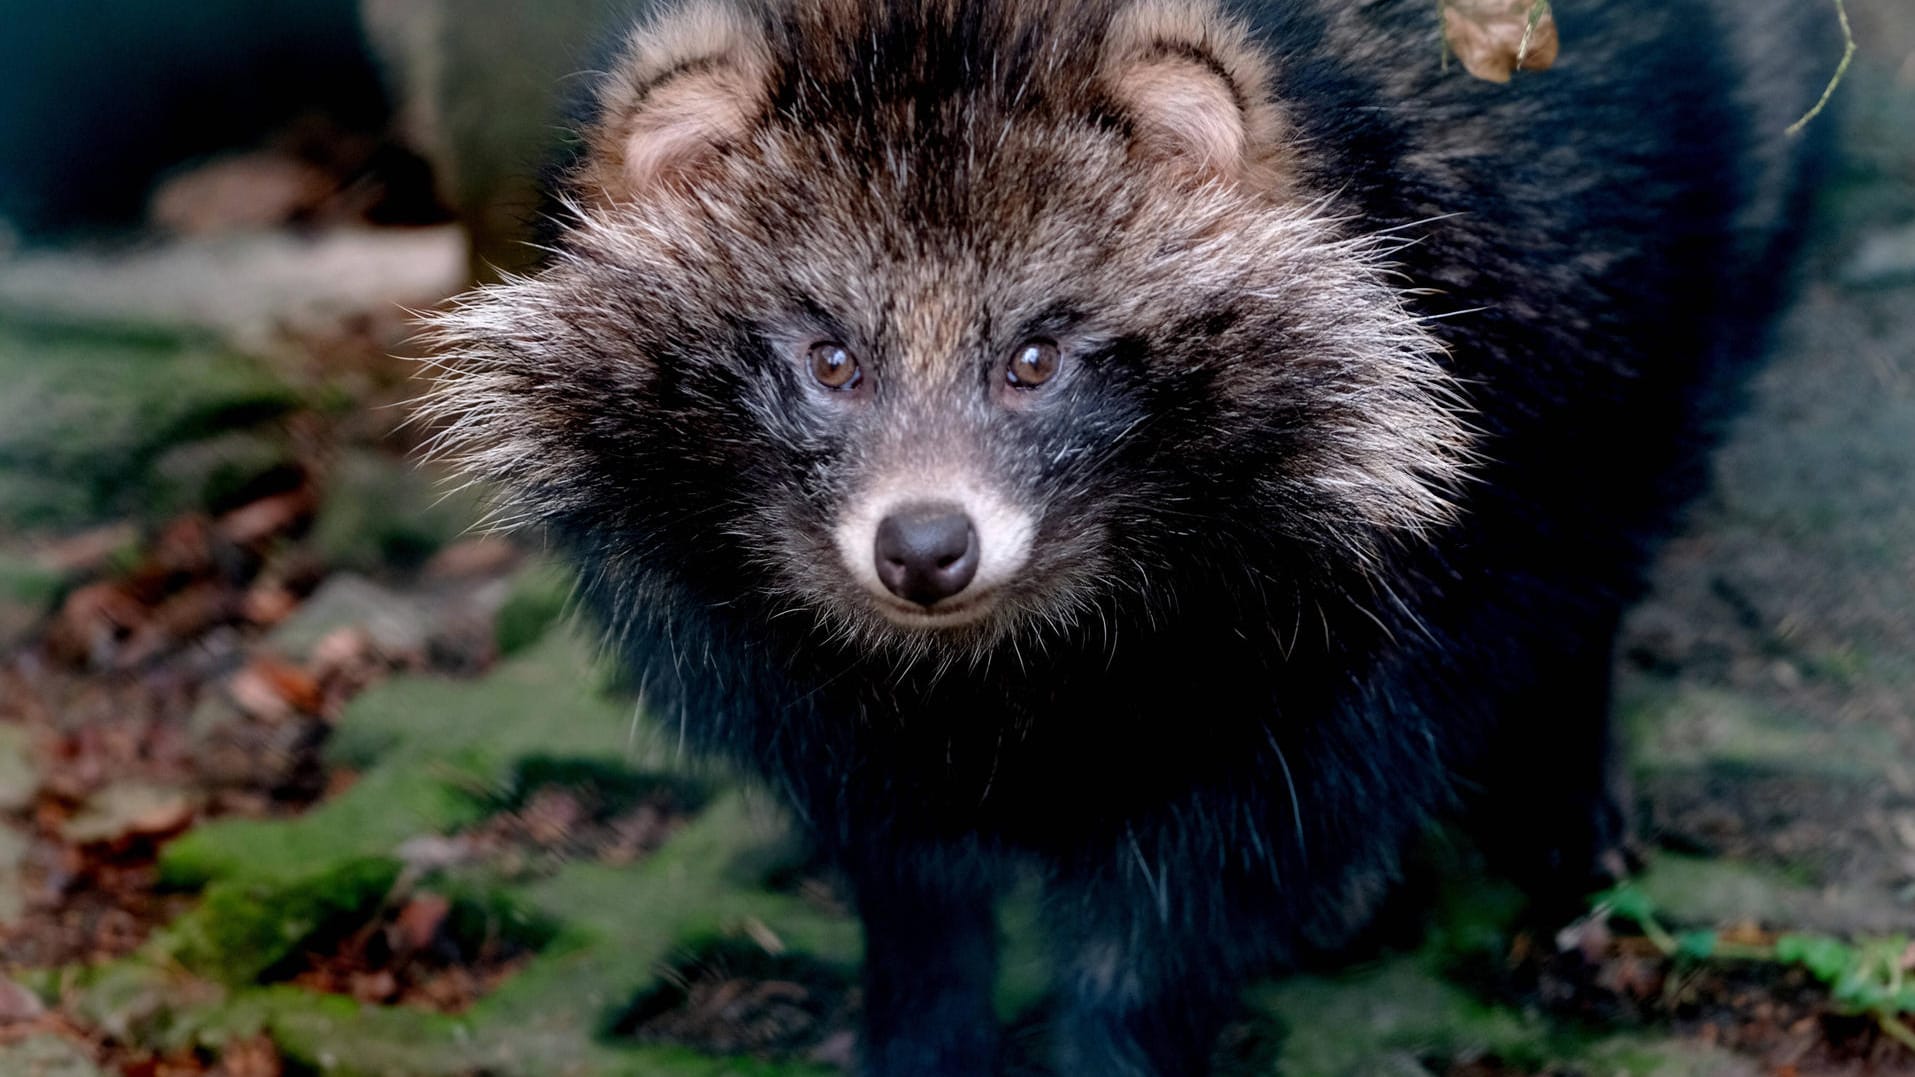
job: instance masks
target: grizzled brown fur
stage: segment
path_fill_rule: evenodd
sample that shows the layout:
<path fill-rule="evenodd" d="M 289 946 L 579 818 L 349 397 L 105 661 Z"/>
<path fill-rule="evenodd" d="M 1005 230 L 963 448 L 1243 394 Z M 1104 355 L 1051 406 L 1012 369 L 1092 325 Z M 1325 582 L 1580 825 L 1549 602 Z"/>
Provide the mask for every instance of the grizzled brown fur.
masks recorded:
<path fill-rule="evenodd" d="M 1434 815 L 1471 808 L 1500 862 L 1528 883 L 1577 886 L 1621 837 L 1605 774 L 1608 649 L 1651 542 L 1694 485 L 1699 452 L 1778 291 L 1810 152 L 1780 131 L 1816 91 L 1809 23 L 1785 0 L 1737 3 L 1558 0 L 1566 50 L 1557 70 L 1496 88 L 1439 69 L 1434 6 L 1419 0 L 1301 0 L 1224 9 L 1203 1 L 704 0 L 646 22 L 605 79 L 567 185 L 563 241 L 543 272 L 476 292 L 434 324 L 446 359 L 427 413 L 444 423 L 439 447 L 506 492 L 501 520 L 545 525 L 581 562 L 585 592 L 657 711 L 700 747 L 755 767 L 854 879 L 867 936 L 865 1069 L 872 1074 L 981 1074 L 995 1065 L 991 898 L 1008 871 L 1032 865 L 1043 875 L 1059 971 L 1052 1063 L 1069 1074 L 1195 1074 L 1240 978 L 1338 944 L 1390 884 L 1401 845 Z"/>

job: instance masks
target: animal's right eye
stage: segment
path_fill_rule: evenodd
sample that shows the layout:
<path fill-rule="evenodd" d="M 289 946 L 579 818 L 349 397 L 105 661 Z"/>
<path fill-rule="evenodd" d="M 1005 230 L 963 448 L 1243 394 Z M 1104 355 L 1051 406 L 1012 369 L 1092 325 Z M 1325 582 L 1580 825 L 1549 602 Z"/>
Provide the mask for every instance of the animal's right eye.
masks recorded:
<path fill-rule="evenodd" d="M 842 344 L 832 341 L 824 341 L 812 344 L 808 353 L 810 368 L 815 379 L 826 388 L 838 391 L 848 391 L 857 387 L 863 378 L 861 367 L 854 356 Z"/>

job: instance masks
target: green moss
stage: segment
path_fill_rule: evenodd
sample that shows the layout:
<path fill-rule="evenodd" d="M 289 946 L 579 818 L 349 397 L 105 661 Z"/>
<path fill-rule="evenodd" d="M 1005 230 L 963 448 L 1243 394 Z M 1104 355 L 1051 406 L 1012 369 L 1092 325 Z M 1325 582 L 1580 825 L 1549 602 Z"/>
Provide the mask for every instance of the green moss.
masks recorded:
<path fill-rule="evenodd" d="M 38 609 L 49 605 L 61 590 L 63 581 L 59 574 L 41 567 L 29 557 L 0 551 L 0 604 L 11 604 Z"/>
<path fill-rule="evenodd" d="M 718 789 L 718 777 L 671 768 L 676 752 L 625 699 L 605 692 L 586 643 L 568 631 L 548 631 L 477 683 L 410 676 L 387 682 L 361 696 L 342 714 L 329 754 L 362 770 L 355 785 L 297 820 L 219 822 L 195 829 L 166 847 L 161 865 L 168 882 L 206 887 L 203 902 L 115 976 L 94 981 L 100 1009 L 145 1015 L 127 1030 L 133 1042 L 201 1045 L 263 1027 L 295 1063 L 330 1074 L 495 1074 L 808 1075 L 829 1072 L 807 1064 L 777 1064 L 615 1043 L 601 1037 L 615 1014 L 651 988 L 674 954 L 713 941 L 784 948 L 852 972 L 861 953 L 857 923 L 763 886 L 769 848 L 790 848 L 785 819 L 769 805 Z M 570 862 L 544 878 L 501 880 L 479 863 L 415 880 L 453 898 L 452 931 L 474 937 L 506 935 L 538 951 L 530 963 L 460 1019 L 366 1006 L 255 983 L 316 934 L 360 921 L 389 895 L 401 869 L 393 854 L 414 837 L 451 834 L 553 782 L 585 787 L 616 804 L 668 784 L 699 812 L 659 851 L 633 866 Z M 224 987 L 226 993 L 189 999 L 179 980 L 182 968 Z"/>
<path fill-rule="evenodd" d="M 501 940 L 526 950 L 539 951 L 553 943 L 563 933 L 559 922 L 506 889 L 488 881 L 439 876 L 433 878 L 427 888 L 446 897 L 452 904 L 445 927 L 449 937 L 457 942 L 463 952 L 477 952 L 486 946 Z"/>
<path fill-rule="evenodd" d="M 340 923 L 360 920 L 390 894 L 402 870 L 399 862 L 381 857 L 348 861 L 306 874 L 271 881 L 255 878 L 217 883 L 208 889 L 201 904 L 162 933 L 155 945 L 157 950 L 198 975 L 233 986 L 253 981 L 290 954 L 301 942 Z"/>
<path fill-rule="evenodd" d="M 474 495 L 445 485 L 438 475 L 405 458 L 358 450 L 341 456 L 326 477 L 327 497 L 309 539 L 317 554 L 329 565 L 365 572 L 381 572 L 418 567 L 440 549 L 463 536 L 484 514 Z"/>
<path fill-rule="evenodd" d="M 123 1043 L 156 1043 L 174 1040 L 193 1015 L 222 1005 L 228 996 L 226 990 L 213 982 L 198 979 L 168 959 L 154 960 L 162 951 L 152 945 L 136 957 L 82 970 L 61 981 L 61 999 L 84 1023 Z"/>
<path fill-rule="evenodd" d="M 1801 774 L 1829 780 L 1875 780 L 1901 757 L 1898 744 L 1887 729 L 1856 726 L 1834 728 L 1746 693 L 1683 682 L 1656 686 L 1635 685 L 1621 706 L 1621 720 L 1630 734 L 1636 768 L 1645 774 L 1702 768 L 1726 774 Z"/>
<path fill-rule="evenodd" d="M 842 1077 L 842 1071 L 832 1067 L 802 1062 L 773 1062 L 741 1057 L 712 1057 L 681 1048 L 651 1047 L 624 1052 L 620 1057 L 608 1060 L 602 1072 L 608 1077 Z"/>
<path fill-rule="evenodd" d="M 1832 900 L 1813 887 L 1795 879 L 1785 870 L 1749 863 L 1676 855 L 1667 852 L 1657 855 L 1635 883 L 1659 909 L 1678 924 L 1710 927 L 1742 922 L 1791 925 L 1827 923 L 1832 914 L 1841 920 L 1839 912 L 1828 903 Z"/>
<path fill-rule="evenodd" d="M 555 633 L 532 651 L 504 664 L 481 683 L 418 677 L 390 681 L 356 699 L 341 717 L 328 752 L 331 762 L 362 772 L 354 786 L 295 820 L 228 820 L 198 827 L 167 847 L 161 862 L 164 878 L 172 885 L 193 886 L 233 877 L 277 877 L 351 857 L 389 855 L 414 836 L 453 832 L 478 820 L 522 783 L 520 768 L 527 759 L 567 761 L 567 767 L 654 773 L 671 753 L 652 736 L 634 736 L 634 705 L 599 692 L 585 645 L 568 634 Z M 640 784 L 665 780 L 655 775 L 629 779 Z"/>
<path fill-rule="evenodd" d="M 1327 1077 L 1372 1072 L 1366 1065 L 1392 1052 L 1446 1056 L 1488 1051 L 1518 1065 L 1541 1063 L 1550 1054 L 1547 1029 L 1537 1018 L 1488 1006 L 1428 970 L 1413 958 L 1404 958 L 1335 978 L 1298 977 L 1258 989 L 1249 995 L 1253 1007 L 1271 1016 L 1285 1030 L 1280 1050 L 1280 1071 L 1290 1077 Z"/>
<path fill-rule="evenodd" d="M 609 813 L 634 805 L 658 792 L 668 792 L 679 806 L 695 812 L 711 796 L 709 783 L 687 776 L 646 771 L 636 771 L 602 758 L 555 757 L 536 753 L 519 761 L 508 794 L 494 806 L 498 810 L 518 810 L 541 788 L 555 785 L 584 795 Z"/>
<path fill-rule="evenodd" d="M 460 770 L 448 764 L 431 770 L 376 769 L 366 774 L 353 788 L 295 820 L 229 820 L 198 827 L 167 846 L 161 860 L 162 880 L 172 887 L 196 887 L 221 880 L 278 879 L 298 876 L 314 868 L 360 857 L 392 855 L 409 837 L 453 830 L 477 820 L 485 813 L 481 799 L 458 789 Z M 483 774 L 467 774 L 469 781 L 483 781 Z"/>
<path fill-rule="evenodd" d="M 65 324 L 10 314 L 0 324 L 0 440 L 0 528 L 65 528 L 119 515 L 161 515 L 184 506 L 156 501 L 155 461 L 170 448 L 278 417 L 298 404 L 298 394 L 260 365 L 199 336 L 133 327 Z"/>
<path fill-rule="evenodd" d="M 299 465 L 290 437 L 284 430 L 268 429 L 233 431 L 170 448 L 154 461 L 151 471 L 153 484 L 147 495 L 155 502 L 220 512 L 243 504 L 262 493 L 261 485 L 279 479 L 275 489 L 287 489 L 292 483 L 284 477 Z"/>
<path fill-rule="evenodd" d="M 49 1032 L 0 1043 L 0 1073 L 20 1075 L 24 1077 L 103 1077 L 103 1071 L 94 1065 L 82 1047 Z"/>
<path fill-rule="evenodd" d="M 508 656 L 519 653 L 538 641 L 564 616 L 575 587 L 575 577 L 567 570 L 551 562 L 539 561 L 520 573 L 513 582 L 511 590 L 497 617 L 496 639 L 500 654 Z"/>

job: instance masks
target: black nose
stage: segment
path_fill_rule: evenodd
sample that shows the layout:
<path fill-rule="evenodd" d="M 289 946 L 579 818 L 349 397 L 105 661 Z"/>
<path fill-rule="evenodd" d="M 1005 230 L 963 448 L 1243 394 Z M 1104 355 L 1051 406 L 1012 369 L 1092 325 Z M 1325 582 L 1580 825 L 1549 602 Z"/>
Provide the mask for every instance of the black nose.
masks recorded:
<path fill-rule="evenodd" d="M 948 504 L 910 505 L 886 517 L 877 528 L 875 547 L 876 570 L 885 587 L 903 599 L 928 607 L 938 601 L 959 594 L 975 577 L 980 557 L 978 536 L 970 519 L 960 510 Z"/>

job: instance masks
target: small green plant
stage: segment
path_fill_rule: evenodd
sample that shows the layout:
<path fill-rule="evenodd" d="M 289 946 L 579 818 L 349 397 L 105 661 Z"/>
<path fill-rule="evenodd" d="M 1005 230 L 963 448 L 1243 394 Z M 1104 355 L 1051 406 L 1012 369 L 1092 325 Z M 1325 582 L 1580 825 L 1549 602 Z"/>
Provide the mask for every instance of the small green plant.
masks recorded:
<path fill-rule="evenodd" d="M 1801 967 L 1827 988 L 1832 1002 L 1843 1012 L 1872 1018 L 1887 1036 L 1915 1051 L 1915 1030 L 1909 1023 L 1915 1016 L 1915 946 L 1906 934 L 1846 942 L 1830 936 L 1804 933 L 1784 933 L 1767 945 L 1725 940 L 1716 931 L 1702 930 L 1675 933 L 1662 923 L 1650 895 L 1631 884 L 1625 883 L 1596 897 L 1593 916 L 1619 918 L 1633 922 L 1662 954 L 1677 961 L 1749 961 Z"/>

